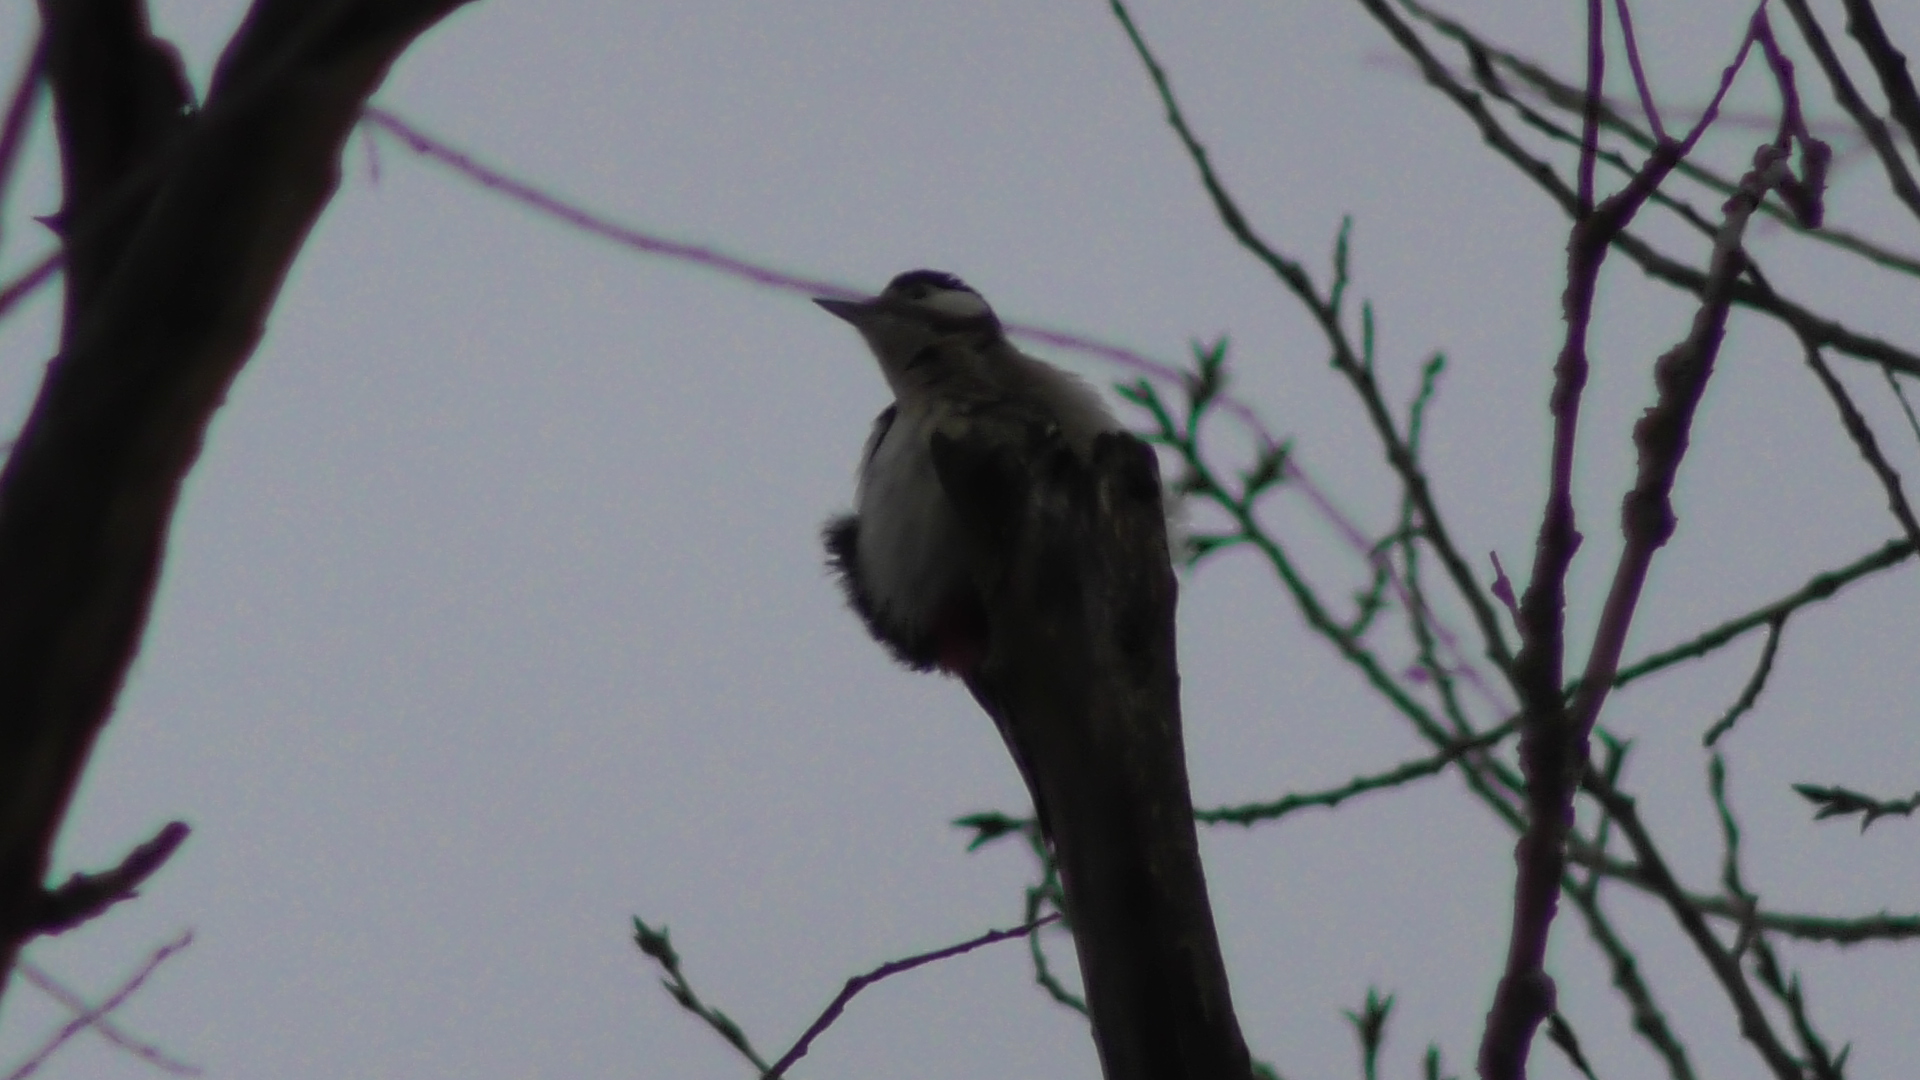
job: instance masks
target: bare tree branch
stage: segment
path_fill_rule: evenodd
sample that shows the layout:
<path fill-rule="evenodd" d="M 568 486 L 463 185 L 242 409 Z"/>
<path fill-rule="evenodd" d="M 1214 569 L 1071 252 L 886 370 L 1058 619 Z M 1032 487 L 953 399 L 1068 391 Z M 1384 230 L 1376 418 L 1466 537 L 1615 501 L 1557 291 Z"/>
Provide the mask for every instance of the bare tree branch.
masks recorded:
<path fill-rule="evenodd" d="M 1779 1040 L 1740 969 L 1738 958 L 1715 937 L 1702 911 L 1679 886 L 1638 817 L 1634 799 L 1610 788 L 1589 770 L 1586 785 L 1620 827 L 1644 870 L 1650 887 L 1667 905 L 1670 912 L 1705 960 L 1735 1008 L 1741 1032 L 1755 1047 L 1778 1080 L 1804 1080 L 1798 1065 Z"/>
<path fill-rule="evenodd" d="M 1495 668 L 1505 673 L 1512 663 L 1512 655 L 1491 603 L 1450 537 L 1427 480 L 1389 414 L 1370 366 L 1352 349 L 1341 322 L 1339 282 L 1324 301 L 1303 266 L 1279 252 L 1257 234 L 1212 167 L 1206 151 L 1188 125 L 1167 78 L 1121 0 L 1110 0 L 1110 5 L 1155 86 L 1167 114 L 1167 121 L 1184 146 L 1229 233 L 1277 276 L 1318 322 L 1332 349 L 1334 366 L 1352 383 L 1387 454 L 1387 458 L 1420 511 L 1423 531 L 1452 578 L 1457 594 L 1468 607 L 1482 633 L 1484 647 Z"/>
<path fill-rule="evenodd" d="M 94 918 L 113 905 L 136 896 L 139 886 L 165 863 L 185 840 L 191 830 L 183 822 L 175 821 L 165 826 L 152 838 L 135 848 L 115 868 L 96 874 L 76 874 L 63 886 L 43 892 L 37 903 L 23 909 L 27 922 L 5 928 L 4 937 L 21 941 L 40 934 L 60 934 Z"/>
<path fill-rule="evenodd" d="M 6 1080 L 23 1080 L 34 1073 L 68 1041 L 114 1011 L 134 994 L 162 963 L 192 943 L 193 933 L 188 931 L 154 952 L 141 967 L 117 990 L 98 1006 L 77 1015 L 59 1029 L 32 1055 L 7 1075 Z"/>
<path fill-rule="evenodd" d="M 1493 746 L 1513 733 L 1516 725 L 1506 724 L 1459 741 L 1437 754 L 1408 762 L 1380 773 L 1356 777 L 1347 784 L 1317 792 L 1288 794 L 1276 800 L 1195 810 L 1195 819 L 1203 824 L 1235 824 L 1246 826 L 1276 820 L 1298 810 L 1313 807 L 1334 807 L 1351 798 L 1368 792 L 1399 787 L 1412 781 L 1436 775 L 1465 755 Z"/>
<path fill-rule="evenodd" d="M 1907 68 L 1907 58 L 1888 38 L 1871 0 L 1840 0 L 1848 15 L 1848 31 L 1856 40 L 1874 68 L 1890 105 L 1893 117 L 1905 128 L 1910 145 L 1920 149 L 1920 95 Z"/>
<path fill-rule="evenodd" d="M 1554 425 L 1548 504 L 1543 514 L 1532 577 L 1520 605 L 1523 641 L 1513 669 L 1523 702 L 1520 755 L 1527 782 L 1528 826 L 1515 852 L 1517 875 L 1508 962 L 1489 1015 L 1479 1063 L 1484 1080 L 1522 1077 L 1533 1030 L 1553 1009 L 1554 988 L 1543 964 L 1558 901 L 1577 779 L 1588 758 L 1588 741 L 1608 693 L 1653 555 L 1675 531 L 1670 493 L 1689 440 L 1691 422 L 1724 336 L 1734 283 L 1748 266 L 1741 244 L 1748 218 L 1769 191 L 1778 191 L 1811 220 L 1818 220 L 1826 153 L 1804 128 L 1789 63 L 1779 54 L 1762 6 L 1755 13 L 1736 57 L 1723 73 L 1719 92 L 1686 140 L 1658 146 L 1644 170 L 1606 202 L 1586 213 L 1598 126 L 1594 105 L 1586 113 L 1581 190 L 1569 252 L 1566 297 L 1567 344 L 1560 355 L 1551 405 Z M 1689 335 L 1654 364 L 1659 399 L 1634 428 L 1640 473 L 1622 505 L 1622 531 L 1626 540 L 1578 690 L 1570 704 L 1562 695 L 1566 575 L 1580 541 L 1571 494 L 1577 418 L 1588 366 L 1585 341 L 1600 265 L 1614 237 L 1710 125 L 1735 74 L 1754 44 L 1762 46 L 1783 98 L 1781 135 L 1759 152 L 1739 194 L 1727 203 L 1725 223 L 1715 243 L 1706 291 Z M 1599 0 L 1589 0 L 1589 102 L 1597 101 L 1604 58 Z M 1785 162 L 1792 143 L 1801 146 L 1806 181 L 1793 179 Z"/>
<path fill-rule="evenodd" d="M 1887 126 L 1861 96 L 1834 50 L 1822 27 L 1805 0 L 1783 0 L 1831 86 L 1836 100 L 1855 122 L 1878 156 L 1892 192 L 1916 217 L 1920 217 L 1920 189 L 1893 140 Z"/>
<path fill-rule="evenodd" d="M 158 1046 L 133 1036 L 71 989 L 30 961 L 22 959 L 16 967 L 23 979 L 56 1000 L 75 1014 L 94 1014 L 90 1028 L 114 1045 L 158 1069 L 175 1075 L 192 1077 L 203 1075 L 204 1069 L 174 1057 Z"/>
<path fill-rule="evenodd" d="M 1768 622 L 1768 634 L 1760 657 L 1751 676 L 1733 705 L 1703 735 L 1703 746 L 1711 747 L 1756 703 L 1768 680 L 1788 616 L 1782 613 Z"/>
<path fill-rule="evenodd" d="M 883 964 L 869 972 L 849 978 L 840 992 L 792 1046 L 766 1072 L 766 1080 L 778 1080 L 807 1053 L 813 1040 L 833 1024 L 853 997 L 873 983 L 933 962 L 961 955 L 987 945 L 1035 934 L 1039 929 L 1059 920 L 1061 916 L 1057 913 L 1035 919 L 1019 927 L 991 931 L 964 942 Z"/>
<path fill-rule="evenodd" d="M 1490 112 L 1481 96 L 1461 83 L 1384 0 L 1357 0 L 1416 62 L 1427 81 L 1467 113 L 1487 143 L 1541 188 L 1571 217 L 1577 208 L 1577 193 L 1557 174 L 1550 163 L 1524 149 Z M 1846 355 L 1887 365 L 1920 377 L 1920 356 L 1879 338 L 1859 333 L 1798 303 L 1745 282 L 1735 282 L 1732 292 L 1733 302 L 1762 312 Z M 1630 231 L 1620 230 L 1612 243 L 1653 278 L 1703 295 L 1709 282 L 1705 273 L 1663 253 Z M 1419 10 L 1412 0 L 1399 0 L 1411 10 Z"/>
<path fill-rule="evenodd" d="M 1920 525 L 1902 487 L 1899 473 L 1893 468 L 1879 448 L 1878 441 L 1864 416 L 1854 404 L 1844 385 L 1833 373 L 1821 355 L 1820 345 L 1803 336 L 1802 341 L 1808 366 L 1812 369 L 1839 412 L 1843 426 L 1855 444 L 1862 459 L 1869 465 L 1885 491 L 1890 511 L 1906 532 L 1910 543 L 1920 550 Z"/>
<path fill-rule="evenodd" d="M 1691 640 L 1655 653 L 1620 668 L 1613 678 L 1613 686 L 1621 687 L 1683 661 L 1702 657 L 1750 631 L 1783 618 L 1804 607 L 1833 597 L 1844 587 L 1873 574 L 1900 564 L 1915 553 L 1916 548 L 1912 540 L 1889 540 L 1878 550 L 1842 567 L 1816 574 L 1794 592 L 1703 632 Z M 1580 684 L 1576 682 L 1568 686 L 1568 693 L 1578 691 Z"/>
<path fill-rule="evenodd" d="M 1493 45 L 1464 24 L 1410 0 L 1401 0 L 1403 6 L 1438 32 L 1459 44 L 1468 53 L 1475 84 L 1514 110 L 1524 123 L 1558 142 L 1577 147 L 1581 137 L 1524 103 L 1499 77 L 1496 68 L 1514 76 L 1552 106 L 1572 111 L 1581 109 L 1582 92 L 1530 60 Z M 1788 208 L 1766 201 L 1759 211 L 1805 238 L 1859 255 L 1880 266 L 1920 275 L 1920 261 L 1890 249 L 1867 238 L 1827 225 L 1812 230 L 1799 223 Z M 1651 151 L 1660 140 L 1603 103 L 1600 119 L 1604 129 L 1621 135 L 1642 151 Z M 1695 159 L 1680 162 L 1675 171 L 1723 197 L 1733 195 L 1738 183 Z M 1655 192 L 1654 201 L 1671 210 L 1703 235 L 1710 237 L 1718 227 L 1685 202 L 1666 192 Z M 1603 147 L 1598 159 L 1628 177 L 1638 170 L 1617 151 Z"/>
<path fill-rule="evenodd" d="M 48 66 L 66 171 L 67 317 L 60 350 L 0 477 L 0 905 L 10 926 L 40 893 L 52 843 L 95 737 L 106 722 L 145 624 L 178 491 L 228 385 L 252 351 L 288 266 L 337 183 L 339 151 L 365 100 L 406 45 L 461 0 L 258 0 L 220 60 L 205 109 L 193 113 L 176 55 L 148 33 L 138 0 L 43 0 Z M 0 972 L 10 969 L 18 939 L 0 942 Z"/>

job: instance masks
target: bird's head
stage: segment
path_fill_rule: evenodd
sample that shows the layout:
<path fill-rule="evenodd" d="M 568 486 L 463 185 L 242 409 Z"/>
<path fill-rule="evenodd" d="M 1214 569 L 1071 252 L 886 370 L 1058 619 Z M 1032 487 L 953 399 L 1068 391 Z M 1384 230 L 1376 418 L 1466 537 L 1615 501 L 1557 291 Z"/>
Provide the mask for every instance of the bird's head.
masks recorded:
<path fill-rule="evenodd" d="M 879 295 L 865 300 L 816 298 L 815 303 L 855 327 L 870 345 L 890 381 L 898 384 L 917 357 L 930 347 L 958 339 L 998 338 L 1002 332 L 997 316 L 981 295 L 952 273 L 923 269 L 903 273 L 894 278 Z"/>

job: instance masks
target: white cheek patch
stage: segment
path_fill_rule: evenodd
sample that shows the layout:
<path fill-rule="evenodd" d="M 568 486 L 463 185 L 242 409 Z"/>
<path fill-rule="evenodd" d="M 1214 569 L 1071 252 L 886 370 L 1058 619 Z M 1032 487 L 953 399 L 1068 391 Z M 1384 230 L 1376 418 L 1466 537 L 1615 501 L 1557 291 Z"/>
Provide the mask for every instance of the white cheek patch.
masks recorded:
<path fill-rule="evenodd" d="M 978 295 L 970 291 L 960 290 L 940 290 L 920 302 L 921 306 L 942 316 L 965 319 L 992 314 L 989 305 Z"/>

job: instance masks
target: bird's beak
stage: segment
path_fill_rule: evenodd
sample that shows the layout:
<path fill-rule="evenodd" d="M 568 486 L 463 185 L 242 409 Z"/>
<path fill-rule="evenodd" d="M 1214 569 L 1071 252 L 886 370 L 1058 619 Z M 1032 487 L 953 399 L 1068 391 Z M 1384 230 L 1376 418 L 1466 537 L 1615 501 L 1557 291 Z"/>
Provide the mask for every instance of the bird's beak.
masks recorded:
<path fill-rule="evenodd" d="M 815 298 L 814 302 L 828 312 L 858 328 L 869 321 L 877 305 L 872 301 L 856 301 L 832 298 Z"/>

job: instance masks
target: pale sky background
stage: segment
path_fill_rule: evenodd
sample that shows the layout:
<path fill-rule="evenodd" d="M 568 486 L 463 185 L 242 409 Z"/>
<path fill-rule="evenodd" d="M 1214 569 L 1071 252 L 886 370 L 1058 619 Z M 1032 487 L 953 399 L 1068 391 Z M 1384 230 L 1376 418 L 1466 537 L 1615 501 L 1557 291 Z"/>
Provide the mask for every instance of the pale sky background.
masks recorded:
<path fill-rule="evenodd" d="M 29 956 L 95 996 L 185 927 L 198 935 L 117 1018 L 217 1078 L 748 1077 L 751 1068 L 667 996 L 628 939 L 632 914 L 669 926 L 697 988 L 777 1056 L 854 972 L 1016 922 L 1032 860 L 1013 843 L 968 856 L 953 816 L 1026 804 L 998 738 L 958 684 L 895 669 L 843 607 L 820 562 L 818 524 L 850 501 L 853 463 L 885 388 L 852 333 L 804 300 L 572 233 L 383 142 L 351 144 L 340 193 L 318 225 L 186 488 L 149 637 L 61 840 L 58 874 L 108 865 L 175 816 L 196 832 L 140 899 Z M 1177 361 L 1190 338 L 1231 334 L 1238 387 L 1356 519 L 1384 530 L 1396 506 L 1378 450 L 1304 313 L 1219 228 L 1121 33 L 1100 3 L 486 3 L 460 11 L 403 58 L 377 100 L 487 160 L 636 226 L 867 289 L 918 265 L 961 272 L 1009 318 L 1076 329 Z M 1405 62 L 1355 3 L 1157 3 L 1137 11 L 1220 168 L 1264 231 L 1321 276 L 1342 213 L 1354 214 L 1354 290 L 1377 303 L 1381 371 L 1401 403 L 1431 350 L 1452 360 L 1430 422 L 1429 465 L 1463 551 L 1525 575 L 1544 486 L 1545 396 L 1558 337 L 1565 223 Z M 1431 1039 L 1467 1074 L 1507 935 L 1511 837 L 1449 774 L 1402 792 L 1202 839 L 1241 1020 L 1254 1052 L 1296 1080 L 1357 1076 L 1348 1009 L 1373 985 L 1397 995 L 1382 1075 L 1408 1077 Z M 1748 839 L 1747 878 L 1769 907 L 1831 913 L 1920 909 L 1920 823 L 1815 824 L 1790 782 L 1820 781 L 1896 797 L 1920 785 L 1920 569 L 1909 564 L 1791 622 L 1770 691 L 1724 745 Z M 1628 655 L 1670 644 L 1875 548 L 1898 530 L 1791 340 L 1770 322 L 1738 315 L 1681 475 L 1681 532 L 1660 559 Z M 1201 805 L 1330 786 L 1427 751 L 1302 622 L 1261 564 L 1238 552 L 1184 578 L 1181 625 L 1191 776 Z M 796 1071 L 796 1077 L 1092 1077 L 1098 1069 L 1083 1023 L 1032 989 L 1024 948 L 1006 944 L 869 988 Z M 1649 361 L 1683 333 L 1692 308 L 1617 260 L 1603 285 L 1578 492 L 1586 541 L 1572 584 L 1576 657 L 1618 548 L 1614 509 L 1631 473 L 1627 426 L 1650 399 Z M 1615 695 L 1604 722 L 1637 742 L 1627 781 L 1689 886 L 1712 890 L 1720 856 L 1698 736 L 1738 694 L 1761 644 L 1757 634 L 1709 662 Z M 1918 946 L 1782 949 L 1859 1080 L 1908 1077 L 1920 1053 Z M 1705 1078 L 1758 1075 L 1722 996 L 1656 904 L 1615 885 L 1608 896 Z M 1911 278 L 1889 284 L 1760 227 L 1752 240 L 1779 288 L 1909 346 L 1920 338 Z M 1703 102 L 1741 33 L 1743 4 L 1646 2 L 1635 7 L 1658 91 L 1678 108 Z M 1555 930 L 1562 1002 L 1604 1078 L 1659 1075 L 1573 915 Z M 1577 70 L 1584 4 L 1475 0 L 1449 9 L 1563 73 Z M 0 328 L 0 407 L 16 426 L 54 343 L 54 290 Z M 1912 253 L 1920 241 L 1874 166 L 1856 161 L 1837 178 L 1833 218 Z M 155 5 L 201 86 L 242 4 L 180 0 Z M 28 217 L 56 206 L 46 121 L 8 214 L 6 276 L 46 245 Z M 1360 581 L 1297 497 L 1279 495 L 1268 514 L 1340 600 Z M 1917 496 L 1920 454 L 1876 371 L 1835 358 Z M 0 1021 L 0 1065 L 22 1057 L 64 1014 L 16 980 Z M 149 1078 L 151 1068 L 89 1036 L 39 1075 Z M 32 21 L 25 1 L 0 6 L 0 58 L 11 72 Z M 1744 160 L 1761 133 L 1737 129 L 1709 144 L 1720 163 Z M 1883 3 L 1897 42 L 1920 47 L 1920 12 Z M 1571 1075 L 1542 1039 L 1535 1076 Z M 1745 79 L 1739 101 L 1771 110 L 1770 91 Z M 1113 370 L 1061 358 L 1102 383 Z"/>

